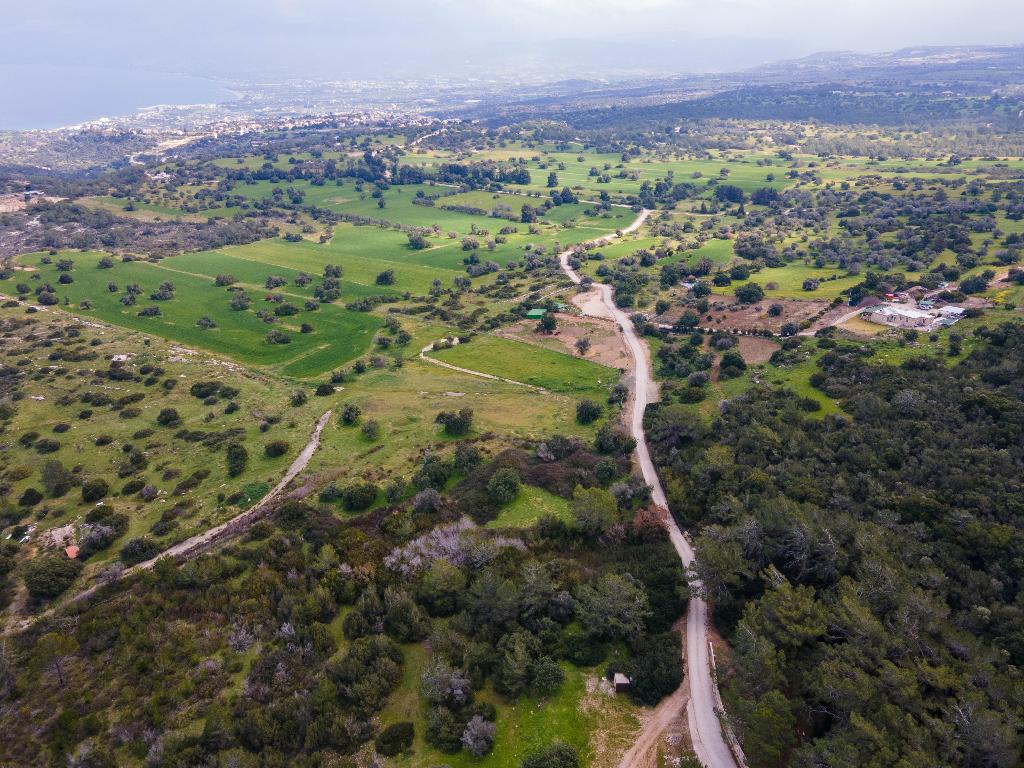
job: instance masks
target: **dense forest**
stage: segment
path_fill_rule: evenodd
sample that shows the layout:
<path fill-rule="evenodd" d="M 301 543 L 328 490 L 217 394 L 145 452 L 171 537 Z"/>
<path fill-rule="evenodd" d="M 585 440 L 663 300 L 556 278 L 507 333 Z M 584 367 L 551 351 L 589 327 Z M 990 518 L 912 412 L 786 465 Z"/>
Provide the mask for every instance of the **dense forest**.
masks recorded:
<path fill-rule="evenodd" d="M 811 383 L 841 404 L 843 413 L 822 417 L 804 412 L 801 398 L 781 388 L 759 387 L 723 403 L 709 425 L 692 418 L 681 405 L 663 404 L 648 412 L 649 436 L 674 511 L 689 527 L 700 526 L 698 569 L 721 629 L 732 642 L 734 675 L 724 686 L 726 702 L 752 766 L 1011 766 L 1019 764 L 1022 690 L 1019 668 L 1024 658 L 1024 613 L 1020 602 L 1024 521 L 1024 327 L 1007 324 L 976 330 L 977 347 L 952 367 L 945 358 L 911 356 L 898 367 L 874 363 L 870 347 L 822 338 L 817 343 L 826 349 Z"/>

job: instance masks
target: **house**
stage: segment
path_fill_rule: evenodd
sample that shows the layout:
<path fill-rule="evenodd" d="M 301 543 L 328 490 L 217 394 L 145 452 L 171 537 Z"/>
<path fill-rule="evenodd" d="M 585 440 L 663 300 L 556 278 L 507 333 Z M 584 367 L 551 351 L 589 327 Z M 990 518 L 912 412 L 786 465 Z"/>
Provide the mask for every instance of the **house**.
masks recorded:
<path fill-rule="evenodd" d="M 529 310 L 526 314 L 526 318 L 533 320 L 539 320 L 546 314 L 546 310 L 542 308 L 536 308 Z"/>
<path fill-rule="evenodd" d="M 630 689 L 631 681 L 627 676 L 619 672 L 615 672 L 613 678 L 613 684 L 615 692 L 618 693 L 626 692 Z"/>
<path fill-rule="evenodd" d="M 884 304 L 864 314 L 864 318 L 868 321 L 899 328 L 929 330 L 935 325 L 936 317 L 930 313 L 906 307 Z"/>
<path fill-rule="evenodd" d="M 938 311 L 941 316 L 949 318 L 961 319 L 965 311 L 964 308 L 951 305 L 946 305 L 948 306 L 941 307 Z"/>

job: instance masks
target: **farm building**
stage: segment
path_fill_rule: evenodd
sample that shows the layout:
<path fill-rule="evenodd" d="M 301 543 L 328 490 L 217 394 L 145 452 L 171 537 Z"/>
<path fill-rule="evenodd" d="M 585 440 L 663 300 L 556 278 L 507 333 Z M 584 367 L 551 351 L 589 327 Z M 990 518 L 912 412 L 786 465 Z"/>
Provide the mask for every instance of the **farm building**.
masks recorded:
<path fill-rule="evenodd" d="M 546 314 L 546 310 L 542 308 L 536 308 L 529 310 L 526 314 L 526 319 L 540 319 Z"/>
<path fill-rule="evenodd" d="M 923 330 L 930 330 L 936 324 L 936 317 L 931 313 L 911 308 L 886 304 L 878 307 L 864 314 L 864 320 L 893 327 Z"/>
<path fill-rule="evenodd" d="M 613 679 L 613 683 L 616 694 L 628 691 L 631 685 L 631 680 L 627 676 L 619 672 L 615 672 Z"/>

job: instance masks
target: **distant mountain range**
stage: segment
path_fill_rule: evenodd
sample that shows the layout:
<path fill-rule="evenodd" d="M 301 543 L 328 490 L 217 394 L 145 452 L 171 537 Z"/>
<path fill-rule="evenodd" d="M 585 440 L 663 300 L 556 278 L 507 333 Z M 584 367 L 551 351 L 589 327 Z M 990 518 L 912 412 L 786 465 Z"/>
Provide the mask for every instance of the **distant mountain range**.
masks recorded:
<path fill-rule="evenodd" d="M 616 81 L 577 79 L 525 87 L 512 94 L 492 95 L 462 110 L 473 116 L 548 117 L 591 126 L 612 111 L 627 112 L 645 120 L 676 117 L 757 117 L 791 119 L 836 119 L 846 122 L 900 122 L 905 118 L 932 120 L 979 117 L 1018 119 L 1017 101 L 1024 93 L 1024 45 L 1006 46 L 943 46 L 908 48 L 885 53 L 822 52 L 798 59 L 779 61 L 736 72 L 716 74 L 687 74 L 669 77 L 624 79 Z M 979 100 L 992 99 L 991 110 Z"/>

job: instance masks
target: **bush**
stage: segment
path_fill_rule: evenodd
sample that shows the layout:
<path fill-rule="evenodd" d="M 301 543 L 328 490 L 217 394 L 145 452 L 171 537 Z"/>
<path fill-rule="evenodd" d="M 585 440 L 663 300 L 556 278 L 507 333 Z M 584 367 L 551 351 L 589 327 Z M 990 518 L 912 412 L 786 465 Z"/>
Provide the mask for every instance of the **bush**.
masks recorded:
<path fill-rule="evenodd" d="M 683 676 L 681 639 L 678 633 L 668 632 L 662 634 L 642 637 L 633 644 L 632 653 L 628 674 L 632 680 L 630 695 L 639 704 L 652 706 L 677 689 L 682 682 Z"/>
<path fill-rule="evenodd" d="M 365 438 L 371 442 L 375 442 L 380 438 L 381 430 L 380 424 L 375 420 L 367 420 L 362 427 L 362 433 Z"/>
<path fill-rule="evenodd" d="M 407 751 L 411 748 L 414 738 L 414 726 L 412 722 L 403 721 L 391 724 L 382 730 L 374 740 L 376 751 L 383 756 L 392 757 Z"/>
<path fill-rule="evenodd" d="M 750 282 L 736 288 L 735 293 L 736 298 L 742 303 L 748 304 L 757 302 L 764 298 L 764 292 L 760 285 L 754 282 Z"/>
<path fill-rule="evenodd" d="M 346 510 L 353 511 L 361 511 L 366 509 L 372 505 L 376 499 L 379 491 L 378 487 L 374 483 L 368 482 L 355 483 L 344 488 L 341 493 L 342 501 Z"/>
<path fill-rule="evenodd" d="M 519 491 L 520 479 L 518 472 L 509 466 L 495 470 L 487 484 L 487 493 L 492 502 L 500 506 L 507 504 L 515 499 Z"/>
<path fill-rule="evenodd" d="M 584 399 L 578 403 L 576 411 L 576 418 L 579 423 L 583 425 L 587 425 L 592 423 L 600 417 L 603 409 L 599 404 L 589 399 Z"/>
<path fill-rule="evenodd" d="M 127 565 L 133 565 L 151 559 L 160 553 L 161 547 L 155 542 L 147 537 L 140 537 L 129 540 L 122 548 L 119 554 L 121 561 Z"/>
<path fill-rule="evenodd" d="M 83 502 L 93 502 L 98 501 L 106 496 L 109 491 L 109 486 L 105 479 L 99 478 L 96 478 L 85 481 L 82 485 L 81 490 L 81 494 Z"/>
<path fill-rule="evenodd" d="M 248 460 L 248 453 L 244 446 L 238 443 L 232 443 L 227 446 L 226 453 L 228 475 L 235 478 L 245 470 Z"/>
<path fill-rule="evenodd" d="M 157 423 L 162 426 L 167 427 L 177 426 L 182 421 L 178 412 L 175 408 L 162 408 L 157 417 Z"/>
<path fill-rule="evenodd" d="M 348 403 L 343 406 L 340 418 L 342 425 L 350 426 L 357 423 L 361 414 L 361 409 L 356 405 Z"/>
<path fill-rule="evenodd" d="M 52 599 L 66 591 L 77 578 L 82 568 L 80 561 L 71 559 L 61 554 L 41 555 L 29 561 L 24 568 L 24 583 L 33 599 Z"/>
<path fill-rule="evenodd" d="M 452 436 L 461 436 L 466 434 L 472 429 L 473 415 L 473 411 L 468 408 L 462 408 L 458 412 L 450 411 L 443 411 L 437 415 L 435 422 L 443 425 L 445 433 Z"/>
<path fill-rule="evenodd" d="M 266 443 L 265 450 L 266 456 L 270 458 L 276 458 L 288 453 L 290 446 L 286 441 L 281 440 L 277 440 Z"/>
<path fill-rule="evenodd" d="M 522 762 L 522 768 L 579 768 L 579 759 L 577 753 L 571 746 L 559 741 L 555 741 L 546 748 L 528 755 Z"/>

